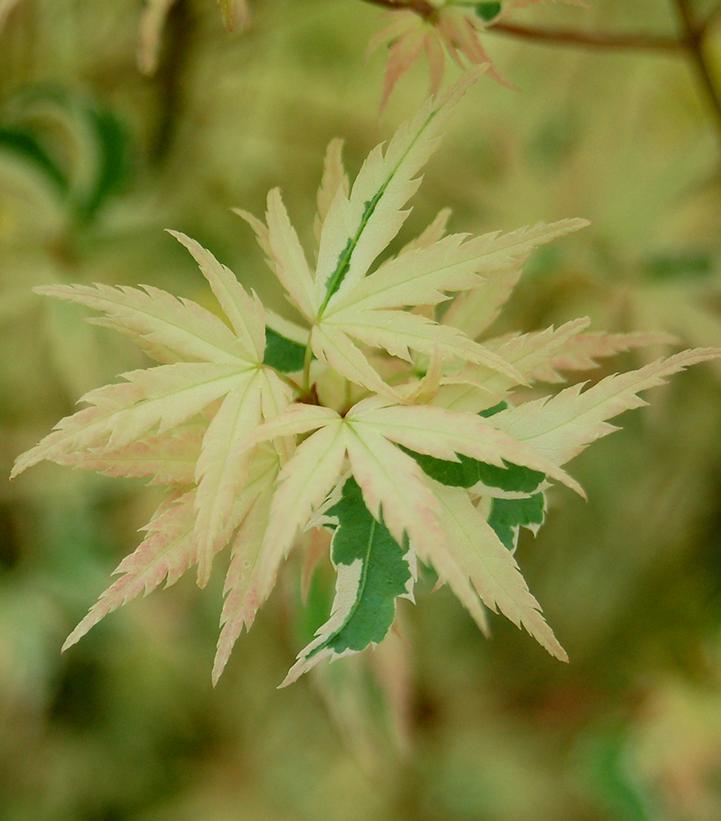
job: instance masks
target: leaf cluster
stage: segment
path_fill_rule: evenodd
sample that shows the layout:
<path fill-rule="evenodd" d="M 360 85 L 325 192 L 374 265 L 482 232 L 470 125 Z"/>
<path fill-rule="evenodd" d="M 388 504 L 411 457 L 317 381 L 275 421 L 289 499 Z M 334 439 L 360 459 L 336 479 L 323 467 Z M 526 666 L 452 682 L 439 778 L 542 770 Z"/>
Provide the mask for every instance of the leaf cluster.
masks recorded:
<path fill-rule="evenodd" d="M 117 578 L 66 640 L 68 648 L 111 611 L 196 567 L 198 584 L 206 585 L 219 552 L 230 549 L 213 680 L 217 681 L 242 630 L 250 628 L 291 549 L 306 549 L 316 533 L 327 531 L 337 580 L 333 609 L 287 675 L 287 684 L 322 661 L 358 652 L 383 640 L 393 623 L 398 598 L 412 599 L 420 563 L 433 567 L 440 583 L 448 585 L 484 632 L 488 630 L 488 610 L 501 613 L 528 632 L 557 659 L 568 659 L 523 578 L 514 554 L 521 527 L 535 532 L 545 519 L 547 487 L 556 482 L 584 494 L 564 466 L 594 441 L 617 429 L 607 420 L 646 403 L 638 395 L 691 365 L 720 355 L 717 349 L 688 350 L 628 373 L 611 375 L 589 388 L 578 382 L 554 394 L 539 393 L 537 385 L 559 383 L 614 353 L 667 339 L 655 334 L 606 335 L 589 331 L 585 317 L 535 332 L 494 336 L 488 331 L 519 280 L 524 263 L 535 248 L 587 225 L 578 218 L 478 236 L 446 233 L 446 210 L 393 257 L 381 257 L 404 225 L 425 164 L 438 146 L 448 116 L 474 76 L 431 100 L 387 142 L 371 150 L 352 184 L 343 164 L 341 141 L 333 141 L 326 152 L 314 223 L 317 251 L 311 264 L 277 189 L 269 192 L 264 220 L 242 211 L 297 317 L 294 321 L 269 310 L 213 255 L 185 234 L 170 232 L 196 260 L 222 310 L 223 320 L 198 304 L 150 286 L 52 285 L 37 291 L 87 306 L 101 315 L 92 321 L 131 337 L 157 365 L 125 373 L 120 382 L 90 391 L 80 400 L 85 404 L 15 462 L 13 476 L 43 460 L 117 476 L 142 477 L 167 487 L 167 496 L 146 527 L 144 540 L 116 569 Z"/>

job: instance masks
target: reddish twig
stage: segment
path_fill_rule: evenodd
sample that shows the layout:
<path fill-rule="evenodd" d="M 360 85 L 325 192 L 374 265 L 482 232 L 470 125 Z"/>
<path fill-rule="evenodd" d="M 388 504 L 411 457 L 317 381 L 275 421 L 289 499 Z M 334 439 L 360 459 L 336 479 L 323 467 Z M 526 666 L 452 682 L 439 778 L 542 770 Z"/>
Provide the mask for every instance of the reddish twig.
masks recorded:
<path fill-rule="evenodd" d="M 544 44 L 608 50 L 630 50 L 682 54 L 688 58 L 694 66 L 700 83 L 704 90 L 713 114 L 717 130 L 721 139 L 721 91 L 717 88 L 704 50 L 706 35 L 721 17 L 721 2 L 707 14 L 702 22 L 696 23 L 688 0 L 673 0 L 680 20 L 681 36 L 648 35 L 643 33 L 587 32 L 577 30 L 526 26 L 508 22 L 498 22 L 488 27 L 489 32 Z M 363 0 L 368 3 L 391 10 L 410 10 L 425 19 L 430 19 L 438 10 L 427 0 Z"/>
<path fill-rule="evenodd" d="M 665 52 L 683 50 L 686 46 L 685 42 L 677 38 L 633 33 L 588 32 L 566 29 L 532 27 L 500 22 L 488 28 L 489 33 L 496 33 L 513 37 L 547 44 L 615 50 L 625 49 L 659 51 Z"/>
<path fill-rule="evenodd" d="M 402 10 L 408 10 L 413 12 L 426 19 L 431 17 L 437 10 L 433 5 L 425 0 L 363 0 L 365 2 L 395 11 Z"/>
<path fill-rule="evenodd" d="M 497 33 L 517 38 L 551 44 L 582 47 L 663 51 L 673 51 L 682 50 L 686 44 L 678 38 L 648 35 L 642 33 L 634 34 L 603 32 L 586 32 L 567 29 L 555 29 L 524 26 L 517 24 L 498 22 L 488 28 L 489 33 Z M 411 11 L 427 20 L 438 10 L 426 0 L 364 0 L 364 2 L 394 11 L 404 10 Z"/>

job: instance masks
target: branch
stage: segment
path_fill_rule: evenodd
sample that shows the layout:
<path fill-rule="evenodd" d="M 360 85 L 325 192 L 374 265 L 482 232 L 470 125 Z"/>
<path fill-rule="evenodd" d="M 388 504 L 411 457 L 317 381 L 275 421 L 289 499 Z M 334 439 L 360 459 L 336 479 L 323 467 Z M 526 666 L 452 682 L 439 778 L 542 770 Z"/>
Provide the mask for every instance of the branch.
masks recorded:
<path fill-rule="evenodd" d="M 632 34 L 605 32 L 586 32 L 564 29 L 531 27 L 509 23 L 498 22 L 488 27 L 487 31 L 517 38 L 550 44 L 616 50 L 623 49 L 674 52 L 684 49 L 686 44 L 678 38 L 648 35 L 642 33 Z M 414 12 L 425 19 L 429 19 L 438 11 L 428 0 L 364 0 L 364 2 L 394 11 L 405 10 Z"/>
<path fill-rule="evenodd" d="M 707 28 L 713 17 L 707 19 L 705 23 L 700 25 L 696 23 L 691 9 L 687 0 L 674 0 L 680 20 L 688 57 L 695 68 L 701 85 L 704 89 L 713 114 L 719 138 L 721 140 L 721 97 L 712 75 L 711 70 L 704 51 L 704 41 Z"/>
<path fill-rule="evenodd" d="M 436 7 L 426 0 L 363 0 L 365 2 L 395 11 L 404 10 L 412 11 L 425 19 L 432 17 L 437 11 Z"/>
<path fill-rule="evenodd" d="M 631 33 L 585 32 L 566 29 L 538 28 L 499 22 L 489 27 L 487 32 L 543 43 L 576 47 L 586 47 L 611 50 L 644 50 L 668 52 L 676 52 L 686 48 L 686 43 L 678 38 Z"/>

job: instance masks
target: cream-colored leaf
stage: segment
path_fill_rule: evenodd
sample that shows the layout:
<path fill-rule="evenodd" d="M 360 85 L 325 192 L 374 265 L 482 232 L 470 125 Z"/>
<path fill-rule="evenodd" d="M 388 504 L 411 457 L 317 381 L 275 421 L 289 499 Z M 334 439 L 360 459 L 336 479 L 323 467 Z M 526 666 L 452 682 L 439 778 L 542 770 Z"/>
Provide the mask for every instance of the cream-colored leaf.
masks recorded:
<path fill-rule="evenodd" d="M 671 334 L 658 332 L 612 333 L 595 332 L 591 333 L 583 333 L 571 338 L 554 357 L 553 366 L 556 370 L 589 370 L 599 366 L 596 360 L 610 357 L 642 347 L 654 347 L 674 345 L 678 344 L 678 339 Z"/>
<path fill-rule="evenodd" d="M 490 277 L 506 270 L 510 267 L 517 268 L 535 247 L 588 224 L 585 220 L 565 220 L 549 225 L 542 224 L 505 234 L 496 232 L 469 239 L 463 234 L 450 235 L 429 246 L 410 250 L 385 264 L 375 273 L 361 280 L 353 286 L 346 281 L 341 291 L 330 302 L 326 312 L 328 316 L 344 308 L 363 310 L 375 308 L 397 308 L 409 305 L 433 305 L 447 298 L 444 292 L 459 291 L 481 286 L 485 277 Z"/>
<path fill-rule="evenodd" d="M 459 294 L 442 317 L 443 323 L 457 328 L 473 339 L 478 338 L 495 322 L 504 306 L 510 297 L 522 274 L 522 268 L 513 270 L 501 271 L 489 277 L 477 288 L 472 291 Z"/>
<path fill-rule="evenodd" d="M 312 277 L 304 252 L 297 234 L 291 223 L 281 197 L 279 189 L 272 189 L 268 195 L 266 217 L 268 232 L 268 241 L 275 263 L 275 273 L 293 303 L 304 316 L 312 322 L 315 316 L 317 305 Z"/>
<path fill-rule="evenodd" d="M 609 376 L 582 392 L 583 383 L 569 387 L 552 397 L 545 397 L 504 410 L 492 417 L 493 425 L 519 441 L 527 443 L 554 464 L 563 465 L 580 453 L 592 442 L 619 429 L 606 421 L 627 410 L 641 407 L 648 404 L 637 395 L 643 391 L 662 385 L 670 376 L 695 364 L 720 357 L 721 349 L 710 348 L 684 351 L 668 358 L 659 360 L 635 371 Z"/>
<path fill-rule="evenodd" d="M 326 323 L 313 327 L 311 339 L 312 349 L 316 357 L 350 381 L 364 387 L 370 391 L 389 397 L 397 396 L 392 388 L 388 386 L 380 375 L 370 363 L 367 357 L 341 329 Z"/>
<path fill-rule="evenodd" d="M 252 230 L 259 246 L 266 256 L 266 260 L 271 270 L 275 273 L 277 262 L 270 244 L 269 230 L 265 223 L 250 212 L 246 210 L 233 207 L 232 212 L 234 213 L 246 222 Z"/>
<path fill-rule="evenodd" d="M 491 527 L 471 502 L 467 491 L 434 483 L 434 490 L 440 505 L 442 522 L 446 532 L 446 546 L 451 556 L 450 563 L 470 581 L 476 593 L 491 611 L 502 613 L 517 626 L 525 628 L 552 656 L 567 663 L 568 657 L 541 614 L 541 607 L 531 593 L 511 552 L 504 547 Z M 464 588 L 461 600 L 466 605 L 468 591 Z M 448 563 L 448 559 L 442 556 L 441 565 Z M 434 557 L 429 555 L 429 560 L 435 566 Z"/>
<path fill-rule="evenodd" d="M 342 191 L 343 195 L 347 196 L 349 188 L 349 181 L 344 166 L 342 155 L 344 140 L 335 138 L 328 145 L 324 159 L 322 179 L 317 195 L 317 210 L 314 222 L 314 232 L 316 241 L 320 241 L 322 227 L 331 204 L 337 192 Z"/>
<path fill-rule="evenodd" d="M 559 382 L 564 381 L 554 366 L 555 357 L 568 345 L 569 341 L 580 334 L 588 325 L 590 320 L 586 317 L 566 323 L 558 328 L 550 327 L 542 331 L 483 341 L 484 346 L 511 364 L 522 376 L 526 382 Z M 507 376 L 479 365 L 466 365 L 459 371 L 445 374 L 443 380 L 444 384 L 468 383 L 494 395 L 500 395 L 518 384 Z"/>
<path fill-rule="evenodd" d="M 158 436 L 150 436 L 109 452 L 81 451 L 57 455 L 56 460 L 58 464 L 94 471 L 108 476 L 132 478 L 151 477 L 151 484 L 175 484 L 190 485 L 194 483 L 195 467 L 199 454 L 205 427 L 200 424 L 192 424 Z"/>
<path fill-rule="evenodd" d="M 316 405 L 309 405 L 301 403 L 293 403 L 277 416 L 267 421 L 256 430 L 252 439 L 252 443 L 257 443 L 306 433 L 326 426 L 340 420 L 340 416 L 332 409 Z"/>
<path fill-rule="evenodd" d="M 423 316 L 402 311 L 374 310 L 365 312 L 346 310 L 333 315 L 314 329 L 313 339 L 319 330 L 333 338 L 341 334 L 352 337 L 368 345 L 382 348 L 392 355 L 410 361 L 410 350 L 430 355 L 436 353 L 445 359 L 455 359 L 484 365 L 509 377 L 517 384 L 523 384 L 526 380 L 516 369 L 496 353 L 473 341 L 454 328 L 439 324 Z M 333 368 L 340 369 L 330 361 L 330 357 L 326 352 L 326 359 Z"/>
<path fill-rule="evenodd" d="M 437 394 L 440 388 L 442 375 L 442 359 L 439 352 L 436 348 L 428 359 L 426 370 L 424 374 L 418 381 L 407 383 L 401 386 L 398 390 L 403 402 L 407 404 L 421 404 L 430 403 Z"/>
<path fill-rule="evenodd" d="M 265 347 L 265 316 L 263 307 L 256 295 L 251 297 L 245 290 L 232 271 L 222 264 L 207 250 L 194 240 L 182 233 L 170 230 L 167 232 L 184 246 L 194 258 L 233 328 L 244 356 L 249 362 L 262 363 Z"/>
<path fill-rule="evenodd" d="M 279 416 L 290 406 L 293 397 L 292 392 L 288 385 L 281 381 L 271 369 L 266 368 L 259 374 L 262 382 L 261 393 L 261 412 L 264 420 L 271 420 Z M 276 440 L 275 445 L 284 462 L 292 453 L 294 443 L 292 438 L 282 438 Z"/>
<path fill-rule="evenodd" d="M 204 587 L 210 576 L 212 558 L 219 546 L 226 543 L 238 523 L 232 517 L 234 507 L 233 503 L 248 475 L 248 446 L 259 424 L 261 415 L 261 394 L 263 383 L 260 373 L 253 370 L 224 399 L 208 428 L 203 440 L 201 453 L 196 468 L 196 480 L 198 484 L 195 501 L 196 509 L 195 537 L 198 545 L 198 585 Z"/>
<path fill-rule="evenodd" d="M 331 300 L 324 316 L 329 318 L 349 311 L 363 311 L 382 308 L 399 308 L 418 305 L 434 305 L 447 299 L 447 292 L 464 290 L 478 286 L 483 281 L 476 275 L 480 265 L 478 257 L 469 250 L 470 242 L 464 242 L 466 235 L 455 234 L 447 236 L 431 245 L 407 251 L 384 265 L 376 272 L 364 278 L 354 287 L 344 289 Z"/>
<path fill-rule="evenodd" d="M 386 440 L 383 436 L 366 426 L 358 424 L 350 414 L 345 421 L 345 439 L 352 473 L 361 489 L 366 506 L 377 521 L 383 520 L 396 541 L 402 546 L 407 535 L 413 550 L 428 549 L 429 543 L 445 539 L 438 521 L 438 505 L 425 480 L 425 476 L 415 461 Z"/>
<path fill-rule="evenodd" d="M 331 645 L 315 652 L 314 651 L 329 640 L 343 625 L 348 619 L 357 603 L 364 565 L 360 558 L 349 564 L 336 567 L 337 577 L 332 611 L 327 621 L 319 627 L 313 640 L 301 650 L 295 663 L 279 686 L 281 688 L 288 686 L 325 659 L 338 659 L 357 652 L 350 648 L 339 654 Z"/>
<path fill-rule="evenodd" d="M 403 208 L 420 185 L 418 175 L 438 145 L 444 124 L 454 105 L 477 75 L 469 75 L 442 96 L 429 100 L 411 120 L 400 126 L 384 151 L 381 145 L 373 149 L 364 163 L 347 197 L 340 189 L 332 202 L 321 232 L 316 279 L 318 300 L 324 299 L 329 288 L 335 290 L 350 287 L 364 276 L 373 262 L 396 235 L 409 213 Z"/>
<path fill-rule="evenodd" d="M 348 412 L 346 419 L 357 429 L 374 431 L 388 439 L 418 452 L 444 460 L 457 461 L 457 454 L 462 454 L 503 468 L 504 461 L 522 465 L 547 474 L 583 495 L 583 491 L 575 480 L 545 456 L 494 427 L 495 417 L 487 419 L 468 413 L 459 413 L 432 406 L 382 406 L 376 399 L 360 403 Z"/>
<path fill-rule="evenodd" d="M 283 467 L 271 505 L 268 528 L 265 534 L 252 590 L 248 595 L 252 595 L 259 605 L 268 597 L 274 585 L 278 570 L 291 548 L 298 531 L 307 524 L 315 508 L 319 506 L 336 483 L 341 472 L 345 450 L 342 422 L 338 419 L 312 435 L 299 446 L 293 456 Z"/>
<path fill-rule="evenodd" d="M 123 374 L 127 381 L 91 391 L 80 400 L 93 405 L 60 420 L 52 432 L 30 450 L 18 457 L 12 473 L 13 477 L 40 461 L 54 459 L 73 450 L 92 448 L 112 451 L 124 446 L 156 428 L 161 433 L 181 424 L 230 391 L 246 377 L 233 365 L 180 363 Z"/>
<path fill-rule="evenodd" d="M 224 585 L 224 601 L 220 621 L 221 629 L 212 671 L 212 682 L 215 687 L 226 666 L 233 648 L 243 629 L 250 630 L 261 602 L 254 595 L 254 575 L 259 559 L 264 536 L 267 527 L 273 485 L 269 485 L 258 498 L 238 530 L 233 543 L 230 562 Z"/>
<path fill-rule="evenodd" d="M 105 313 L 108 319 L 95 320 L 96 324 L 107 325 L 131 337 L 153 356 L 153 349 L 159 349 L 161 361 L 167 361 L 168 356 L 175 360 L 206 361 L 224 363 L 235 362 L 242 358 L 242 351 L 237 340 L 225 324 L 211 313 L 190 300 L 180 299 L 162 290 L 148 286 L 137 288 L 97 284 L 92 286 L 80 285 L 51 285 L 34 289 L 36 293 L 75 302 Z"/>
<path fill-rule="evenodd" d="M 475 414 L 494 406 L 506 397 L 507 391 L 493 393 L 473 385 L 464 383 L 458 384 L 453 383 L 442 385 L 436 394 L 430 401 L 432 405 L 450 410 Z"/>
<path fill-rule="evenodd" d="M 493 323 L 519 280 L 523 264 L 534 249 L 567 234 L 585 228 L 590 223 L 582 219 L 566 219 L 550 224 L 541 223 L 505 234 L 494 232 L 477 238 L 479 255 L 485 247 L 484 267 L 478 271 L 486 276 L 486 280 L 478 288 L 457 297 L 444 316 L 444 323 L 458 328 L 474 340 Z"/>
<path fill-rule="evenodd" d="M 165 581 L 167 587 L 175 583 L 196 561 L 195 543 L 193 537 L 193 491 L 162 504 L 146 528 L 147 535 L 135 551 L 124 559 L 113 573 L 122 576 L 106 590 L 68 637 L 62 647 L 63 652 L 73 645 L 104 617 L 140 595 L 146 596 Z"/>
<path fill-rule="evenodd" d="M 416 237 L 407 243 L 400 251 L 399 256 L 408 252 L 428 247 L 439 241 L 444 237 L 446 230 L 448 221 L 452 213 L 450 208 L 442 208 L 432 222 Z"/>
<path fill-rule="evenodd" d="M 267 326 L 285 338 L 304 346 L 307 344 L 309 336 L 309 329 L 294 322 L 270 309 L 266 308 L 265 311 Z"/>

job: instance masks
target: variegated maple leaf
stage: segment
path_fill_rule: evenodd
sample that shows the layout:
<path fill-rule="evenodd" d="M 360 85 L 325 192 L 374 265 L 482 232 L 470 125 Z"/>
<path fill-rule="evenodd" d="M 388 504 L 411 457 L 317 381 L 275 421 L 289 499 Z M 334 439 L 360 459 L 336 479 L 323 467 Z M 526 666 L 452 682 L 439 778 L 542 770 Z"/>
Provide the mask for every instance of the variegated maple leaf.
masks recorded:
<path fill-rule="evenodd" d="M 182 234 L 171 232 L 195 258 L 229 321 L 231 327 L 197 304 L 148 286 L 141 288 L 55 285 L 36 289 L 38 293 L 76 302 L 105 314 L 94 321 L 131 336 L 144 351 L 163 365 L 123 374 L 125 381 L 92 391 L 80 399 L 90 406 L 60 421 L 52 432 L 16 461 L 13 476 L 44 459 L 126 476 L 150 475 L 157 481 L 196 484 L 192 502 L 196 511 L 194 531 L 199 584 L 206 584 L 214 554 L 224 546 L 240 522 L 233 502 L 249 477 L 251 459 L 245 445 L 262 418 L 270 419 L 291 401 L 291 390 L 263 361 L 265 349 L 265 314 L 258 297 L 249 295 L 230 271 L 193 240 Z M 189 450 L 193 454 L 191 473 L 174 474 Z M 205 421 L 188 425 L 205 412 Z"/>
<path fill-rule="evenodd" d="M 564 372 L 588 369 L 603 357 L 669 338 L 652 334 L 606 335 L 588 331 L 587 318 L 531 333 L 488 336 L 489 329 L 518 280 L 524 262 L 535 247 L 586 225 L 582 219 L 478 236 L 446 233 L 446 210 L 395 256 L 377 262 L 403 225 L 422 170 L 438 143 L 445 119 L 469 82 L 465 81 L 443 97 L 431 99 L 386 145 L 373 148 L 352 184 L 342 164 L 340 142 L 332 142 L 326 155 L 314 224 L 318 247 L 311 264 L 276 189 L 269 194 L 265 223 L 245 212 L 279 284 L 304 321 L 296 323 L 265 309 L 214 256 L 185 235 L 172 232 L 197 261 L 226 317 L 224 321 L 195 303 L 150 287 L 48 286 L 39 293 L 74 301 L 101 313 L 95 322 L 129 335 L 158 364 L 83 396 L 86 407 L 61 421 L 41 442 L 17 459 L 13 476 L 44 459 L 113 476 L 140 477 L 168 486 L 168 496 L 152 518 L 140 547 L 118 565 L 118 576 L 65 642 L 69 647 L 111 611 L 198 566 L 198 584 L 207 582 L 216 553 L 231 544 L 213 681 L 218 680 L 242 631 L 250 628 L 291 550 L 306 546 L 310 568 L 326 549 L 338 576 L 332 610 L 286 676 L 287 684 L 322 661 L 358 652 L 383 640 L 393 623 L 399 599 L 412 599 L 419 562 L 431 566 L 485 632 L 490 609 L 528 631 L 555 658 L 568 659 L 525 582 L 514 554 L 521 528 L 536 532 L 545 519 L 545 491 L 553 481 L 583 493 L 564 465 L 592 442 L 616 430 L 607 420 L 645 403 L 638 395 L 692 364 L 721 355 L 718 349 L 689 350 L 588 387 L 573 385 L 553 395 L 527 399 L 526 386 L 562 382 Z"/>

